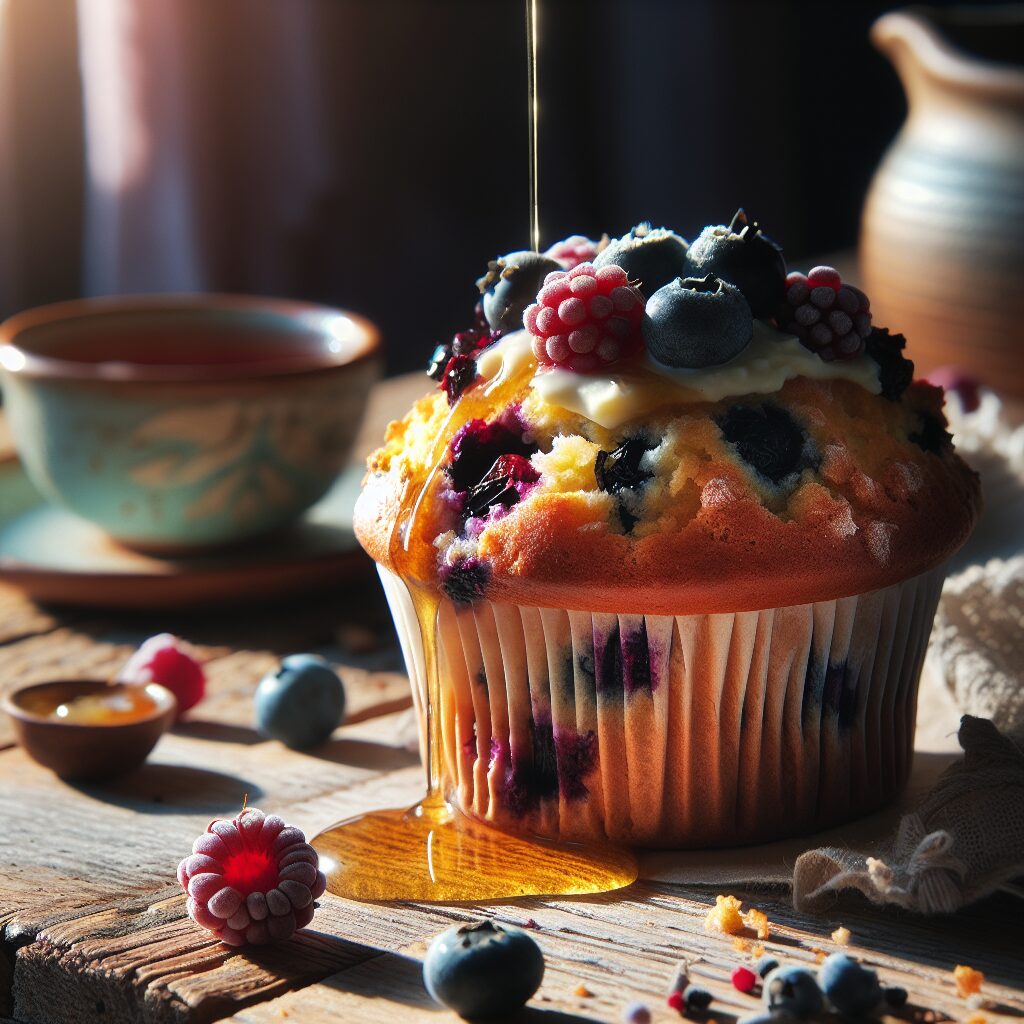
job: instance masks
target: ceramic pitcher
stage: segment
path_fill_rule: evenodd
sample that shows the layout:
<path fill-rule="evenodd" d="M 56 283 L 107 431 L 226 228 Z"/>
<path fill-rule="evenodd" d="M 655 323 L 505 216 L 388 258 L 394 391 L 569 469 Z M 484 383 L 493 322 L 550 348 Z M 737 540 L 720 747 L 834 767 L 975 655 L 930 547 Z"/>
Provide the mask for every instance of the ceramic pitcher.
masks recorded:
<path fill-rule="evenodd" d="M 908 117 L 874 177 L 863 214 L 860 254 L 862 278 L 871 300 L 875 321 L 907 335 L 910 353 L 921 372 L 945 363 L 959 366 L 984 382 L 1011 394 L 1024 395 L 1024 4 L 1005 7 L 914 8 L 885 15 L 872 26 L 872 41 L 894 63 L 908 98 Z"/>

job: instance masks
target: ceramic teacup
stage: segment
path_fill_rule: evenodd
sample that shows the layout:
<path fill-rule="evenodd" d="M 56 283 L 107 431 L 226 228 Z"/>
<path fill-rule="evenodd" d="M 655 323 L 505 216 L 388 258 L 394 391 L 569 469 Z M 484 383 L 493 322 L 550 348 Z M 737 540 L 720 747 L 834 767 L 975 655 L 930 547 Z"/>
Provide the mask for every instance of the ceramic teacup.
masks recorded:
<path fill-rule="evenodd" d="M 219 295 L 99 298 L 56 304 L 18 314 L 0 326 L 0 373 L 15 444 L 29 477 L 44 495 L 65 505 L 124 544 L 153 551 L 186 552 L 244 540 L 279 529 L 297 518 L 328 490 L 345 463 L 364 412 L 371 384 L 379 374 L 379 337 L 374 325 L 351 313 L 297 302 Z"/>

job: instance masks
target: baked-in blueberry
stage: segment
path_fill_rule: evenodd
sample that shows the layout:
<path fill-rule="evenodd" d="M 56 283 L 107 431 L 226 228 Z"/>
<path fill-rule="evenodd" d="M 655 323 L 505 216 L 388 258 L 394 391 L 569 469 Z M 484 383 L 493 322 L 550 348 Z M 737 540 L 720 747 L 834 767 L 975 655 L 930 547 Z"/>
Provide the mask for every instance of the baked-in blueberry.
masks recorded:
<path fill-rule="evenodd" d="M 772 316 L 784 303 L 786 270 L 781 247 L 762 231 L 756 222 L 750 222 L 742 208 L 737 211 L 729 225 L 706 226 L 686 253 L 691 275 L 697 277 L 713 274 L 736 286 L 744 295 L 755 317 L 762 318 Z"/>
<path fill-rule="evenodd" d="M 790 414 L 778 406 L 767 402 L 761 405 L 735 405 L 716 421 L 726 441 L 735 446 L 742 460 L 773 483 L 778 484 L 790 475 L 807 467 L 811 462 L 805 450 L 807 440 L 803 431 Z"/>
<path fill-rule="evenodd" d="M 626 439 L 617 449 L 610 452 L 600 449 L 595 460 L 595 474 L 599 489 L 617 496 L 624 490 L 634 491 L 653 477 L 653 473 L 640 465 L 643 455 L 658 445 L 640 436 Z M 617 504 L 617 511 L 624 531 L 629 534 L 638 519 L 621 498 Z"/>
<path fill-rule="evenodd" d="M 726 363 L 744 350 L 751 341 L 753 329 L 753 319 L 750 307 L 739 288 L 710 274 L 702 278 L 677 278 L 653 293 L 646 306 L 642 323 L 643 338 L 652 357 L 666 366 L 696 369 Z"/>
<path fill-rule="evenodd" d="M 479 924 L 452 927 L 435 938 L 428 949 L 423 966 L 424 983 L 432 998 L 469 1020 L 504 1016 L 522 1007 L 539 988 L 544 974 L 544 958 L 539 946 L 528 934 L 512 926 L 486 921 Z"/>
<path fill-rule="evenodd" d="M 488 565 L 478 559 L 468 558 L 453 565 L 442 565 L 438 572 L 443 592 L 457 605 L 470 605 L 484 596 L 490 577 Z"/>
<path fill-rule="evenodd" d="M 451 459 L 445 470 L 455 491 L 467 491 L 482 480 L 500 456 L 508 454 L 519 455 L 527 459 L 538 450 L 537 442 L 524 440 L 526 427 L 513 417 L 505 416 L 500 420 L 488 423 L 479 419 L 470 420 L 454 436 L 450 445 Z"/>
<path fill-rule="evenodd" d="M 487 273 L 476 282 L 482 296 L 483 313 L 490 328 L 495 331 L 507 332 L 523 329 L 523 314 L 526 308 L 535 301 L 547 275 L 554 271 L 562 272 L 564 268 L 561 263 L 551 257 L 531 251 L 518 251 L 503 256 L 489 262 Z"/>
<path fill-rule="evenodd" d="M 649 223 L 645 222 L 634 227 L 624 236 L 611 242 L 593 261 L 595 269 L 610 265 L 617 265 L 625 270 L 630 281 L 636 283 L 645 296 L 650 297 L 659 289 L 677 277 L 686 275 L 687 242 L 679 236 L 664 228 L 653 229 Z"/>

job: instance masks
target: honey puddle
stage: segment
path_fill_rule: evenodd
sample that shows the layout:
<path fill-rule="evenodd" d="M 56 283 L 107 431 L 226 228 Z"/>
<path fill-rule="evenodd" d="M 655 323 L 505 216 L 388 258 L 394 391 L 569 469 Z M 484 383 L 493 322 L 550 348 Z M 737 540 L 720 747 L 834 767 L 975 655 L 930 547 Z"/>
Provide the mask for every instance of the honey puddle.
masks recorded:
<path fill-rule="evenodd" d="M 630 884 L 637 878 L 637 862 L 632 852 L 615 847 L 560 843 L 506 833 L 471 819 L 447 802 L 442 786 L 441 683 L 436 630 L 440 593 L 433 540 L 438 526 L 431 503 L 450 441 L 460 427 L 473 418 L 488 419 L 522 393 L 534 370 L 530 361 L 516 370 L 470 388 L 455 404 L 434 441 L 427 468 L 408 478 L 389 546 L 392 567 L 408 587 L 415 608 L 422 641 L 426 680 L 427 796 L 413 808 L 371 812 L 335 824 L 312 839 L 332 894 L 362 900 L 474 901 L 534 895 L 576 895 L 611 891 Z"/>

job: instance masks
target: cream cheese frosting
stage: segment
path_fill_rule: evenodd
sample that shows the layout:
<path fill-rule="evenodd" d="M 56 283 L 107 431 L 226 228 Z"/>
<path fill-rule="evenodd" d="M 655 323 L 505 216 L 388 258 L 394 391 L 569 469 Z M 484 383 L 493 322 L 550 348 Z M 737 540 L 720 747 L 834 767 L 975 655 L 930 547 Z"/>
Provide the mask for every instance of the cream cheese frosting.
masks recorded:
<path fill-rule="evenodd" d="M 731 396 L 776 393 L 788 379 L 800 376 L 820 380 L 846 380 L 858 384 L 873 395 L 881 392 L 877 362 L 865 355 L 851 360 L 825 361 L 802 345 L 799 339 L 779 331 L 764 321 L 755 320 L 752 341 L 737 357 L 722 365 L 697 369 L 679 369 L 658 363 L 647 354 L 633 364 L 617 365 L 601 373 L 586 375 L 559 368 L 538 368 L 531 381 L 531 389 L 547 403 L 583 416 L 609 431 L 667 404 L 682 402 L 714 402 Z M 531 336 L 524 330 L 508 334 L 477 357 L 478 372 L 492 387 L 533 359 Z"/>

